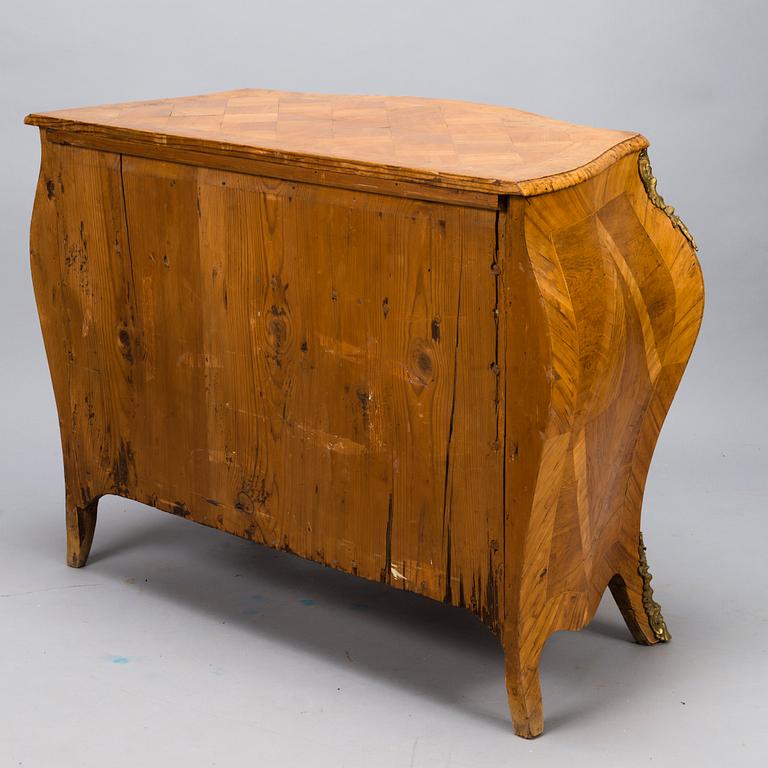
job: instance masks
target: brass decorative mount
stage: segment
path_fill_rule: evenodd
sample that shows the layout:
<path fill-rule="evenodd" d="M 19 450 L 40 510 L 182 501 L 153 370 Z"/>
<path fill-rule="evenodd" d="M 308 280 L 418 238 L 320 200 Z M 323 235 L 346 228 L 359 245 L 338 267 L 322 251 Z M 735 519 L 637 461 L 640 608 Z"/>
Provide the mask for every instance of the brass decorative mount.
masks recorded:
<path fill-rule="evenodd" d="M 662 196 L 657 192 L 657 180 L 654 176 L 648 155 L 647 150 L 644 149 L 639 152 L 638 161 L 639 173 L 647 194 L 652 204 L 661 210 L 668 216 L 674 227 L 678 229 L 686 238 L 694 249 L 699 250 L 692 235 L 679 216 L 676 214 L 673 206 L 666 204 Z"/>
<path fill-rule="evenodd" d="M 653 590 L 650 584 L 652 577 L 649 570 L 642 531 L 639 536 L 639 560 L 638 571 L 643 582 L 642 602 L 649 624 L 657 640 L 661 642 L 667 642 L 672 639 L 662 615 L 660 604 L 653 599 Z"/>

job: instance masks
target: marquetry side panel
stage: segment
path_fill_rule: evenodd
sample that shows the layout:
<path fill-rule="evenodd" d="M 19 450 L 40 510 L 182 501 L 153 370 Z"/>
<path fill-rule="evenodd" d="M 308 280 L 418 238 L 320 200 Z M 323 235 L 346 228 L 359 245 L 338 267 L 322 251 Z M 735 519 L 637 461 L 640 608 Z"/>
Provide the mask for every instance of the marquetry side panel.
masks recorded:
<path fill-rule="evenodd" d="M 651 202 L 639 176 L 637 155 L 631 155 L 593 179 L 569 189 L 511 203 L 507 227 L 509 242 L 505 280 L 509 340 L 507 388 L 507 625 L 510 641 L 535 659 L 549 633 L 558 629 L 578 629 L 590 620 L 610 579 L 618 573 L 634 588 L 638 582 L 638 544 L 642 493 L 653 447 L 697 335 L 703 308 L 701 273 L 692 245 L 666 214 Z"/>
<path fill-rule="evenodd" d="M 200 522 L 364 576 L 470 608 L 496 627 L 502 594 L 503 518 L 499 347 L 496 212 L 290 182 L 42 142 L 44 153 L 32 232 L 33 276 L 61 422 L 68 492 L 82 505 L 104 493 L 117 493 Z"/>

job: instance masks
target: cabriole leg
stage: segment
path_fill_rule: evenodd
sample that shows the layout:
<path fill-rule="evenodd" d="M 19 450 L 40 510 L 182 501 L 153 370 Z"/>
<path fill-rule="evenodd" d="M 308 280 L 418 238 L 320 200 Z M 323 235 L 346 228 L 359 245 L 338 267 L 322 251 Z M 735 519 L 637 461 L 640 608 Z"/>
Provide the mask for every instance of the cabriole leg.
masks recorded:
<path fill-rule="evenodd" d="M 648 645 L 669 641 L 671 637 L 665 623 L 660 606 L 653 598 L 653 590 L 650 584 L 652 578 L 647 563 L 642 533 L 639 536 L 637 559 L 635 567 L 629 567 L 624 573 L 616 574 L 608 584 L 614 598 L 635 641 L 641 644 Z"/>
<path fill-rule="evenodd" d="M 505 661 L 506 683 L 510 713 L 516 734 L 524 738 L 534 738 L 542 734 L 544 721 L 538 666 L 540 653 L 526 654 L 516 644 L 504 645 Z"/>
<path fill-rule="evenodd" d="M 79 506 L 71 500 L 68 494 L 66 506 L 67 552 L 67 563 L 70 567 L 79 568 L 85 565 L 90 551 L 93 539 L 97 517 L 98 498 L 93 500 L 83 507 Z"/>

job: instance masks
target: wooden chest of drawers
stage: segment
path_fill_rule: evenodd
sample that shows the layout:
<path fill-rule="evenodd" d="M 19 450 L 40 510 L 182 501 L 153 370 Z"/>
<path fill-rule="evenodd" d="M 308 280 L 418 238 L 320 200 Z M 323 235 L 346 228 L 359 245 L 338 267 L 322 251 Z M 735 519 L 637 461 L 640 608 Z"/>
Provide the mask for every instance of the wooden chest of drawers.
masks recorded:
<path fill-rule="evenodd" d="M 703 308 L 702 282 L 692 237 L 658 194 L 641 135 L 580 127 L 510 109 L 430 99 L 334 96 L 247 90 L 34 115 L 26 120 L 42 130 L 42 162 L 31 231 L 31 261 L 35 291 L 60 420 L 64 456 L 69 565 L 84 566 L 94 533 L 98 498 L 113 493 L 356 574 L 470 609 L 491 627 L 503 643 L 511 714 L 518 735 L 534 737 L 543 727 L 537 660 L 551 632 L 584 627 L 609 585 L 636 641 L 652 644 L 669 638 L 652 591 L 640 531 L 641 496 L 655 441 L 695 341 Z"/>

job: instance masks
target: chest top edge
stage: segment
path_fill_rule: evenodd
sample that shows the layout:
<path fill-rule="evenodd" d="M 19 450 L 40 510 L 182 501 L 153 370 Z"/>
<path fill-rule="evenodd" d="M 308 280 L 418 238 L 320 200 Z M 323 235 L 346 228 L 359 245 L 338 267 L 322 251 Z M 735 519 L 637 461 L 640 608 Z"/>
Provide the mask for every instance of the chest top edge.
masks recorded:
<path fill-rule="evenodd" d="M 648 141 L 639 133 L 591 128 L 505 107 L 442 99 L 297 93 L 259 89 L 247 89 L 187 97 L 136 102 L 28 114 L 25 123 L 75 136 L 78 142 L 114 140 L 137 152 L 160 148 L 168 152 L 246 158 L 282 165 L 289 164 L 320 173 L 343 173 L 378 180 L 424 184 L 444 189 L 495 195 L 531 196 L 566 188 L 591 178 L 623 156 L 648 147 Z"/>

